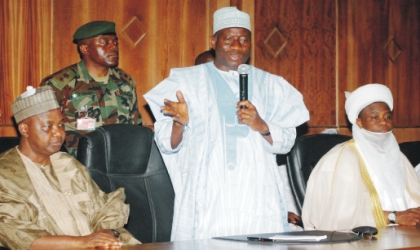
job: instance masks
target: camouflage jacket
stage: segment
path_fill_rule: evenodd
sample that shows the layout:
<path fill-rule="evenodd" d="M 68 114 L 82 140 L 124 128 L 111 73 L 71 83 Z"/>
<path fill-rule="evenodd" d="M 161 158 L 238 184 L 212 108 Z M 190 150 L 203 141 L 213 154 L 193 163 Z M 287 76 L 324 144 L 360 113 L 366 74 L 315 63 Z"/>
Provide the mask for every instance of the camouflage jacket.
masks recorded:
<path fill-rule="evenodd" d="M 82 135 L 91 131 L 85 130 L 77 130 L 77 119 L 86 116 L 85 110 L 86 108 L 88 117 L 95 119 L 95 128 L 107 124 L 141 124 L 141 117 L 137 105 L 136 84 L 135 80 L 129 75 L 119 68 L 110 68 L 109 73 L 109 79 L 107 83 L 103 82 L 96 82 L 89 74 L 83 61 L 63 69 L 49 76 L 42 80 L 41 85 L 50 85 L 55 92 L 59 104 L 62 108 L 62 113 L 65 120 L 66 140 L 65 144 L 70 154 L 76 157 L 78 142 Z"/>

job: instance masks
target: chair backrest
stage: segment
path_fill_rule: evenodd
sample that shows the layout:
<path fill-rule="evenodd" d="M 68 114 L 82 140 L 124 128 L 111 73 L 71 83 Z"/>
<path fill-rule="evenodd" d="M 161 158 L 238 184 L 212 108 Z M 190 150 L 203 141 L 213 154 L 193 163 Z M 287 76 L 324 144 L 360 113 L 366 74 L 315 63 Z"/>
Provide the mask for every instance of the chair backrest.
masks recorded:
<path fill-rule="evenodd" d="M 20 137 L 0 137 L 0 154 L 6 151 L 7 150 L 11 149 L 11 148 L 16 146 L 19 145 L 20 141 Z"/>
<path fill-rule="evenodd" d="M 159 151 L 154 141 L 154 136 L 151 129 L 137 125 L 116 124 L 102 126 L 92 132 L 85 135 L 80 139 L 78 147 L 78 160 L 87 167 L 93 179 L 104 192 L 108 193 L 121 187 L 125 187 L 126 201 L 130 206 L 130 217 L 125 228 L 131 232 L 135 238 L 144 243 L 170 241 L 174 203 L 174 191 L 167 171 Z"/>
<path fill-rule="evenodd" d="M 324 155 L 332 148 L 336 145 L 352 138 L 349 136 L 337 134 L 315 134 L 313 135 L 302 136 L 297 138 L 294 146 L 287 156 L 287 163 L 286 163 L 290 186 L 296 203 L 296 207 L 299 213 L 301 213 L 302 208 L 306 191 L 306 184 L 313 169 L 321 158 Z"/>
<path fill-rule="evenodd" d="M 405 154 L 405 155 L 413 166 L 414 167 L 416 167 L 420 162 L 420 141 L 413 141 L 411 142 L 404 142 L 399 144 L 401 152 Z"/>
<path fill-rule="evenodd" d="M 0 154 L 20 144 L 20 137 L 0 137 Z M 60 150 L 60 151 L 64 152 L 68 152 L 67 149 L 64 144 L 63 144 Z"/>

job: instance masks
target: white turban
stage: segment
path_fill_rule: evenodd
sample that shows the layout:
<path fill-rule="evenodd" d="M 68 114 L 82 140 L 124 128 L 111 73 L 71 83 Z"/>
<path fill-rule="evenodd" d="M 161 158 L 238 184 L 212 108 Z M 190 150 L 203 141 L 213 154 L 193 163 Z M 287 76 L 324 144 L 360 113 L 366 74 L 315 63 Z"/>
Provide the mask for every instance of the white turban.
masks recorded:
<path fill-rule="evenodd" d="M 353 125 L 358 117 L 358 116 L 361 111 L 366 107 L 371 104 L 375 102 L 383 102 L 387 104 L 391 111 L 393 110 L 393 99 L 392 94 L 389 88 L 382 84 L 373 83 L 375 84 L 368 84 L 360 87 L 351 93 L 349 92 L 345 92 L 346 100 L 345 105 L 345 109 L 349 120 Z"/>
<path fill-rule="evenodd" d="M 238 10 L 237 7 L 225 7 L 220 9 L 219 9 L 214 13 L 213 18 L 213 34 L 214 34 L 218 31 L 227 28 L 238 27 L 247 29 L 251 32 L 250 16 L 245 12 Z"/>

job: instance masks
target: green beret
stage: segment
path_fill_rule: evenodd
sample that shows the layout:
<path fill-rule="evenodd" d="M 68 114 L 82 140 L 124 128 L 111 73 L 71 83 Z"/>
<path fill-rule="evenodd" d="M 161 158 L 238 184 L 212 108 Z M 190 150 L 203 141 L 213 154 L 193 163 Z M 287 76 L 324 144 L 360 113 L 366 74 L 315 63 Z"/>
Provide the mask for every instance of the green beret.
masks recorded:
<path fill-rule="evenodd" d="M 83 25 L 77 29 L 73 36 L 73 42 L 76 43 L 80 40 L 106 34 L 116 34 L 116 27 L 115 29 L 116 24 L 114 22 L 104 21 L 93 21 Z"/>

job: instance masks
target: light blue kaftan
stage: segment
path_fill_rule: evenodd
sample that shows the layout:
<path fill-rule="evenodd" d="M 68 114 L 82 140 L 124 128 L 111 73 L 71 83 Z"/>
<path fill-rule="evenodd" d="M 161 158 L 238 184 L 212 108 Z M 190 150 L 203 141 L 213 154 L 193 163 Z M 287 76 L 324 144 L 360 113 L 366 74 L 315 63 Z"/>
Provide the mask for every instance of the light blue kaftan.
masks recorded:
<path fill-rule="evenodd" d="M 263 120 L 268 124 L 274 144 L 269 144 L 259 133 L 250 129 L 238 133 L 233 145 L 228 126 L 223 126 L 227 111 L 237 113 L 235 108 L 230 111 L 218 107 L 217 98 L 226 91 L 233 91 L 222 98 L 237 97 L 238 93 L 217 84 L 233 84 L 227 82 L 225 77 L 211 62 L 196 66 L 171 70 L 170 76 L 144 95 L 156 119 L 155 128 L 155 139 L 161 152 L 172 181 L 176 195 L 172 235 L 172 240 L 185 240 L 209 238 L 219 236 L 288 231 L 287 206 L 279 169 L 276 162 L 275 154 L 288 152 L 294 144 L 296 133 L 296 127 L 309 119 L 309 114 L 304 104 L 302 95 L 283 78 L 250 66 L 249 80 L 252 84 L 252 94 L 249 98 Z M 189 108 L 189 123 L 185 128 L 182 141 L 176 149 L 172 149 L 170 142 L 173 119 L 161 113 L 160 106 L 164 106 L 164 98 L 177 102 L 176 90 L 182 91 Z M 235 149 L 235 157 L 225 155 Z M 227 162 L 234 162 L 228 168 Z"/>

